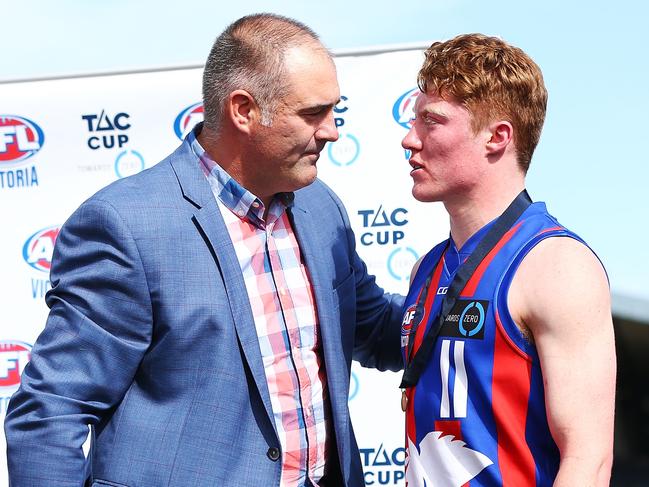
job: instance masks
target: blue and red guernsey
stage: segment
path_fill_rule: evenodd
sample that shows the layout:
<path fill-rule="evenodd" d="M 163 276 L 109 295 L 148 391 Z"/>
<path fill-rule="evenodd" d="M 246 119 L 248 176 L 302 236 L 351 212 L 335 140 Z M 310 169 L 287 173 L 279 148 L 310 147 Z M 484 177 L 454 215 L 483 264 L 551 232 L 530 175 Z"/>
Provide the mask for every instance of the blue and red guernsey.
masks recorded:
<path fill-rule="evenodd" d="M 531 205 L 484 259 L 459 295 L 453 308 L 443 323 L 432 355 L 415 387 L 407 390 L 406 426 L 408 459 L 406 477 L 408 487 L 439 486 L 518 486 L 551 486 L 558 470 L 559 452 L 547 426 L 542 375 L 537 350 L 515 324 L 507 307 L 508 290 L 516 270 L 527 253 L 543 239 L 560 236 L 581 239 L 558 223 L 547 211 L 544 202 Z M 402 352 L 406 361 L 411 331 L 416 329 L 412 354 L 416 354 L 425 333 L 437 317 L 444 297 L 458 267 L 471 253 L 490 225 L 487 225 L 470 238 L 459 252 L 451 240 L 437 245 L 424 258 L 415 276 L 405 303 L 402 327 Z M 432 273 L 433 278 L 425 301 L 421 326 L 413 322 L 415 308 L 427 278 Z"/>

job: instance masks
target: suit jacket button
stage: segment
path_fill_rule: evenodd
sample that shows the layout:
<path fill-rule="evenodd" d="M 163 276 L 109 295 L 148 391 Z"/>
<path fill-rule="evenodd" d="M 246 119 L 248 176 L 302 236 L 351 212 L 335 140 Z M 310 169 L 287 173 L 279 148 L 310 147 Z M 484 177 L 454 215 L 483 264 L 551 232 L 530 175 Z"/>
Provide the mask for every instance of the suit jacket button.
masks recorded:
<path fill-rule="evenodd" d="M 267 455 L 269 459 L 273 461 L 277 461 L 280 457 L 280 451 L 278 448 L 274 447 L 270 447 L 267 452 Z"/>

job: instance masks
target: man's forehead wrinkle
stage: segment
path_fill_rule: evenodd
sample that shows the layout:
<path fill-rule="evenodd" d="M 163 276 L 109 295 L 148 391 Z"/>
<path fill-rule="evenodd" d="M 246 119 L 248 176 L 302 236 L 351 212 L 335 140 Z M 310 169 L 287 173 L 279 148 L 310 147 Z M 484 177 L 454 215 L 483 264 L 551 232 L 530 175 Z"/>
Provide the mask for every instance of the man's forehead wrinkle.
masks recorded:
<path fill-rule="evenodd" d="M 331 103 L 324 101 L 326 102 L 319 102 L 305 103 L 305 105 L 302 109 L 306 110 L 325 109 L 332 108 L 337 104 L 333 103 Z"/>

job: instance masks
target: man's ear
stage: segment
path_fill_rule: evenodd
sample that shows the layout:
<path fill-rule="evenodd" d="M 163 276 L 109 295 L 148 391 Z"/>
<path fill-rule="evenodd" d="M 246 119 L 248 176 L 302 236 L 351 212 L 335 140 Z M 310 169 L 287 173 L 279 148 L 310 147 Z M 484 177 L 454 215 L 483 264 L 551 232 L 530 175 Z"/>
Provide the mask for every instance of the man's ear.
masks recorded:
<path fill-rule="evenodd" d="M 258 116 L 257 112 L 259 111 L 258 107 L 254 99 L 250 93 L 244 90 L 235 90 L 227 97 L 225 113 L 236 129 L 248 133 L 252 123 Z"/>
<path fill-rule="evenodd" d="M 487 130 L 490 137 L 485 146 L 488 155 L 499 155 L 503 154 L 509 144 L 513 142 L 514 133 L 512 124 L 507 121 L 501 120 L 492 123 L 488 126 Z"/>

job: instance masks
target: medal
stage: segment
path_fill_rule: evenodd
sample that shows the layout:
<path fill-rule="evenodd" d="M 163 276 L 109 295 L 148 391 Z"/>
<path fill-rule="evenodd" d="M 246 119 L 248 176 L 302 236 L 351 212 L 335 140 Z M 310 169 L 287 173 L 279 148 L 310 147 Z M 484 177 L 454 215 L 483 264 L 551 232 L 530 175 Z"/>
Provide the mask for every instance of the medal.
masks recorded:
<path fill-rule="evenodd" d="M 401 407 L 403 412 L 406 412 L 408 401 L 406 390 L 407 389 L 402 389 Z"/>

